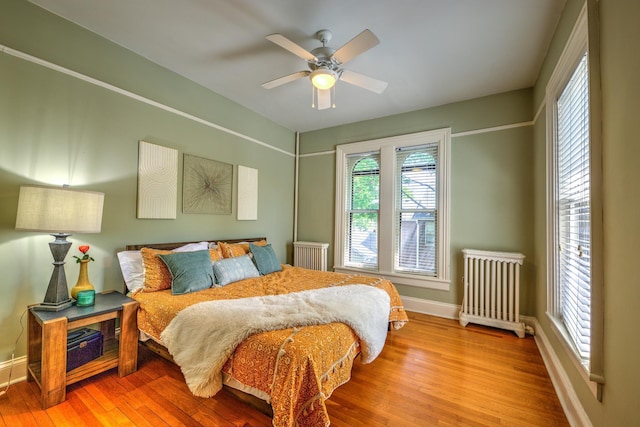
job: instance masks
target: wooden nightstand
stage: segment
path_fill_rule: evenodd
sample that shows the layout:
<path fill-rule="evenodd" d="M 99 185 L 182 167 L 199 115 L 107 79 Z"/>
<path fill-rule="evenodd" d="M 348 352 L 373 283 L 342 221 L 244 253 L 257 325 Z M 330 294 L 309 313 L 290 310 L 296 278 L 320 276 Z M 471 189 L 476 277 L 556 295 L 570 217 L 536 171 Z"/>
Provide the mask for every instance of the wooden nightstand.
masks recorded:
<path fill-rule="evenodd" d="M 58 312 L 40 311 L 29 309 L 28 318 L 27 381 L 36 381 L 41 391 L 41 407 L 45 409 L 64 401 L 66 397 L 66 386 L 118 366 L 119 377 L 125 376 L 136 371 L 138 351 L 137 328 L 137 318 L 136 313 L 138 302 L 118 292 L 110 292 L 95 295 L 95 306 L 81 307 L 74 306 Z M 104 339 L 104 351 L 102 356 L 66 373 L 67 355 L 67 331 L 73 329 L 98 323 Z M 116 319 L 120 319 L 120 338 L 115 339 Z"/>

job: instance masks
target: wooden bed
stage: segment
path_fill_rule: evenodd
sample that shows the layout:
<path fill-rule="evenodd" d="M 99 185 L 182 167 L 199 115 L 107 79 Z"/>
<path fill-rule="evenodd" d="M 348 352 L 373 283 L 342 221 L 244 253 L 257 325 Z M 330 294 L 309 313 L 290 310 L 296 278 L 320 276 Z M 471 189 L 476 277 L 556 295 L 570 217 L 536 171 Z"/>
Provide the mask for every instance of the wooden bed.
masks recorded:
<path fill-rule="evenodd" d="M 222 375 L 225 388 L 237 397 L 272 417 L 274 426 L 327 426 L 329 421 L 325 405 L 333 390 L 349 380 L 354 359 L 363 352 L 362 341 L 352 328 L 340 321 L 254 333 L 237 346 L 222 368 Z M 138 315 L 138 326 L 144 339 L 141 343 L 156 353 L 170 360 L 174 360 L 160 336 L 173 320 L 167 318 L 167 312 L 173 311 L 175 316 L 185 308 L 201 302 L 239 300 L 247 301 L 264 296 L 279 296 L 307 291 L 343 287 L 338 290 L 365 285 L 385 291 L 388 295 L 388 330 L 399 329 L 408 320 L 395 286 L 386 280 L 373 277 L 314 271 L 283 265 L 282 270 L 217 287 L 192 292 L 187 295 L 172 295 L 171 289 L 152 292 L 138 291 L 131 294 L 140 304 Z M 196 242 L 127 245 L 126 251 L 143 251 L 148 256 L 149 249 L 168 251 Z M 223 239 L 227 244 L 238 245 L 242 242 L 266 242 L 265 238 Z M 194 390 L 185 374 L 190 390 Z M 184 374 L 186 369 L 181 365 Z"/>

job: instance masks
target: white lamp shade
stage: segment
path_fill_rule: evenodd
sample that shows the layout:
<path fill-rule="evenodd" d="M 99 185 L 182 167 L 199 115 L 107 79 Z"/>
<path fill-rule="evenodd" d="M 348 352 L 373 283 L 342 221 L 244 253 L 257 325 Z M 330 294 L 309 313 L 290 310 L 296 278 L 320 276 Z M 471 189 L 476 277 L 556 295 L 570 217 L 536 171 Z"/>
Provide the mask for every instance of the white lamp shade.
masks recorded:
<path fill-rule="evenodd" d="M 69 189 L 65 188 L 34 186 L 21 186 L 19 196 L 16 224 L 16 230 L 74 233 L 99 233 L 101 229 L 102 214 L 103 210 L 104 193 Z"/>

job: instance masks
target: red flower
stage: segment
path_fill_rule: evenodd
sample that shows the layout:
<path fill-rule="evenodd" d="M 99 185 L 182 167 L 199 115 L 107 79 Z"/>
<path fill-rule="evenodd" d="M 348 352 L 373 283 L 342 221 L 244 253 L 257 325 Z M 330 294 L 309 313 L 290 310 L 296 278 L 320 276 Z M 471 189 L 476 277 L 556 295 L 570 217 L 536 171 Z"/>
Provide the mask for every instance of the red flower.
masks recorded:
<path fill-rule="evenodd" d="M 78 247 L 79 251 L 84 254 L 82 258 L 75 256 L 73 257 L 76 258 L 76 262 L 79 263 L 82 261 L 87 260 L 94 261 L 94 257 L 93 259 L 88 253 L 90 246 L 88 245 L 83 245 Z"/>

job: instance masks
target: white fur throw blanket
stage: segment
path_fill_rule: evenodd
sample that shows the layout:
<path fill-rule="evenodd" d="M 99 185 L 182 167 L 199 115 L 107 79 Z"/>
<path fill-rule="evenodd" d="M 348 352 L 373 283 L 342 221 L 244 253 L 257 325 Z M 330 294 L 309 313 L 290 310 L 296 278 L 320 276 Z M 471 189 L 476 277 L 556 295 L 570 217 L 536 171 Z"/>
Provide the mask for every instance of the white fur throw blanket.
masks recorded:
<path fill-rule="evenodd" d="M 384 290 L 366 285 L 347 285 L 280 295 L 255 297 L 232 300 L 201 302 L 179 312 L 162 333 L 161 338 L 185 376 L 186 383 L 193 394 L 202 397 L 214 396 L 222 387 L 221 369 L 238 344 L 251 335 L 267 331 L 335 322 L 342 322 L 351 327 L 361 340 L 362 363 L 371 363 L 382 351 L 386 338 L 391 299 Z"/>

